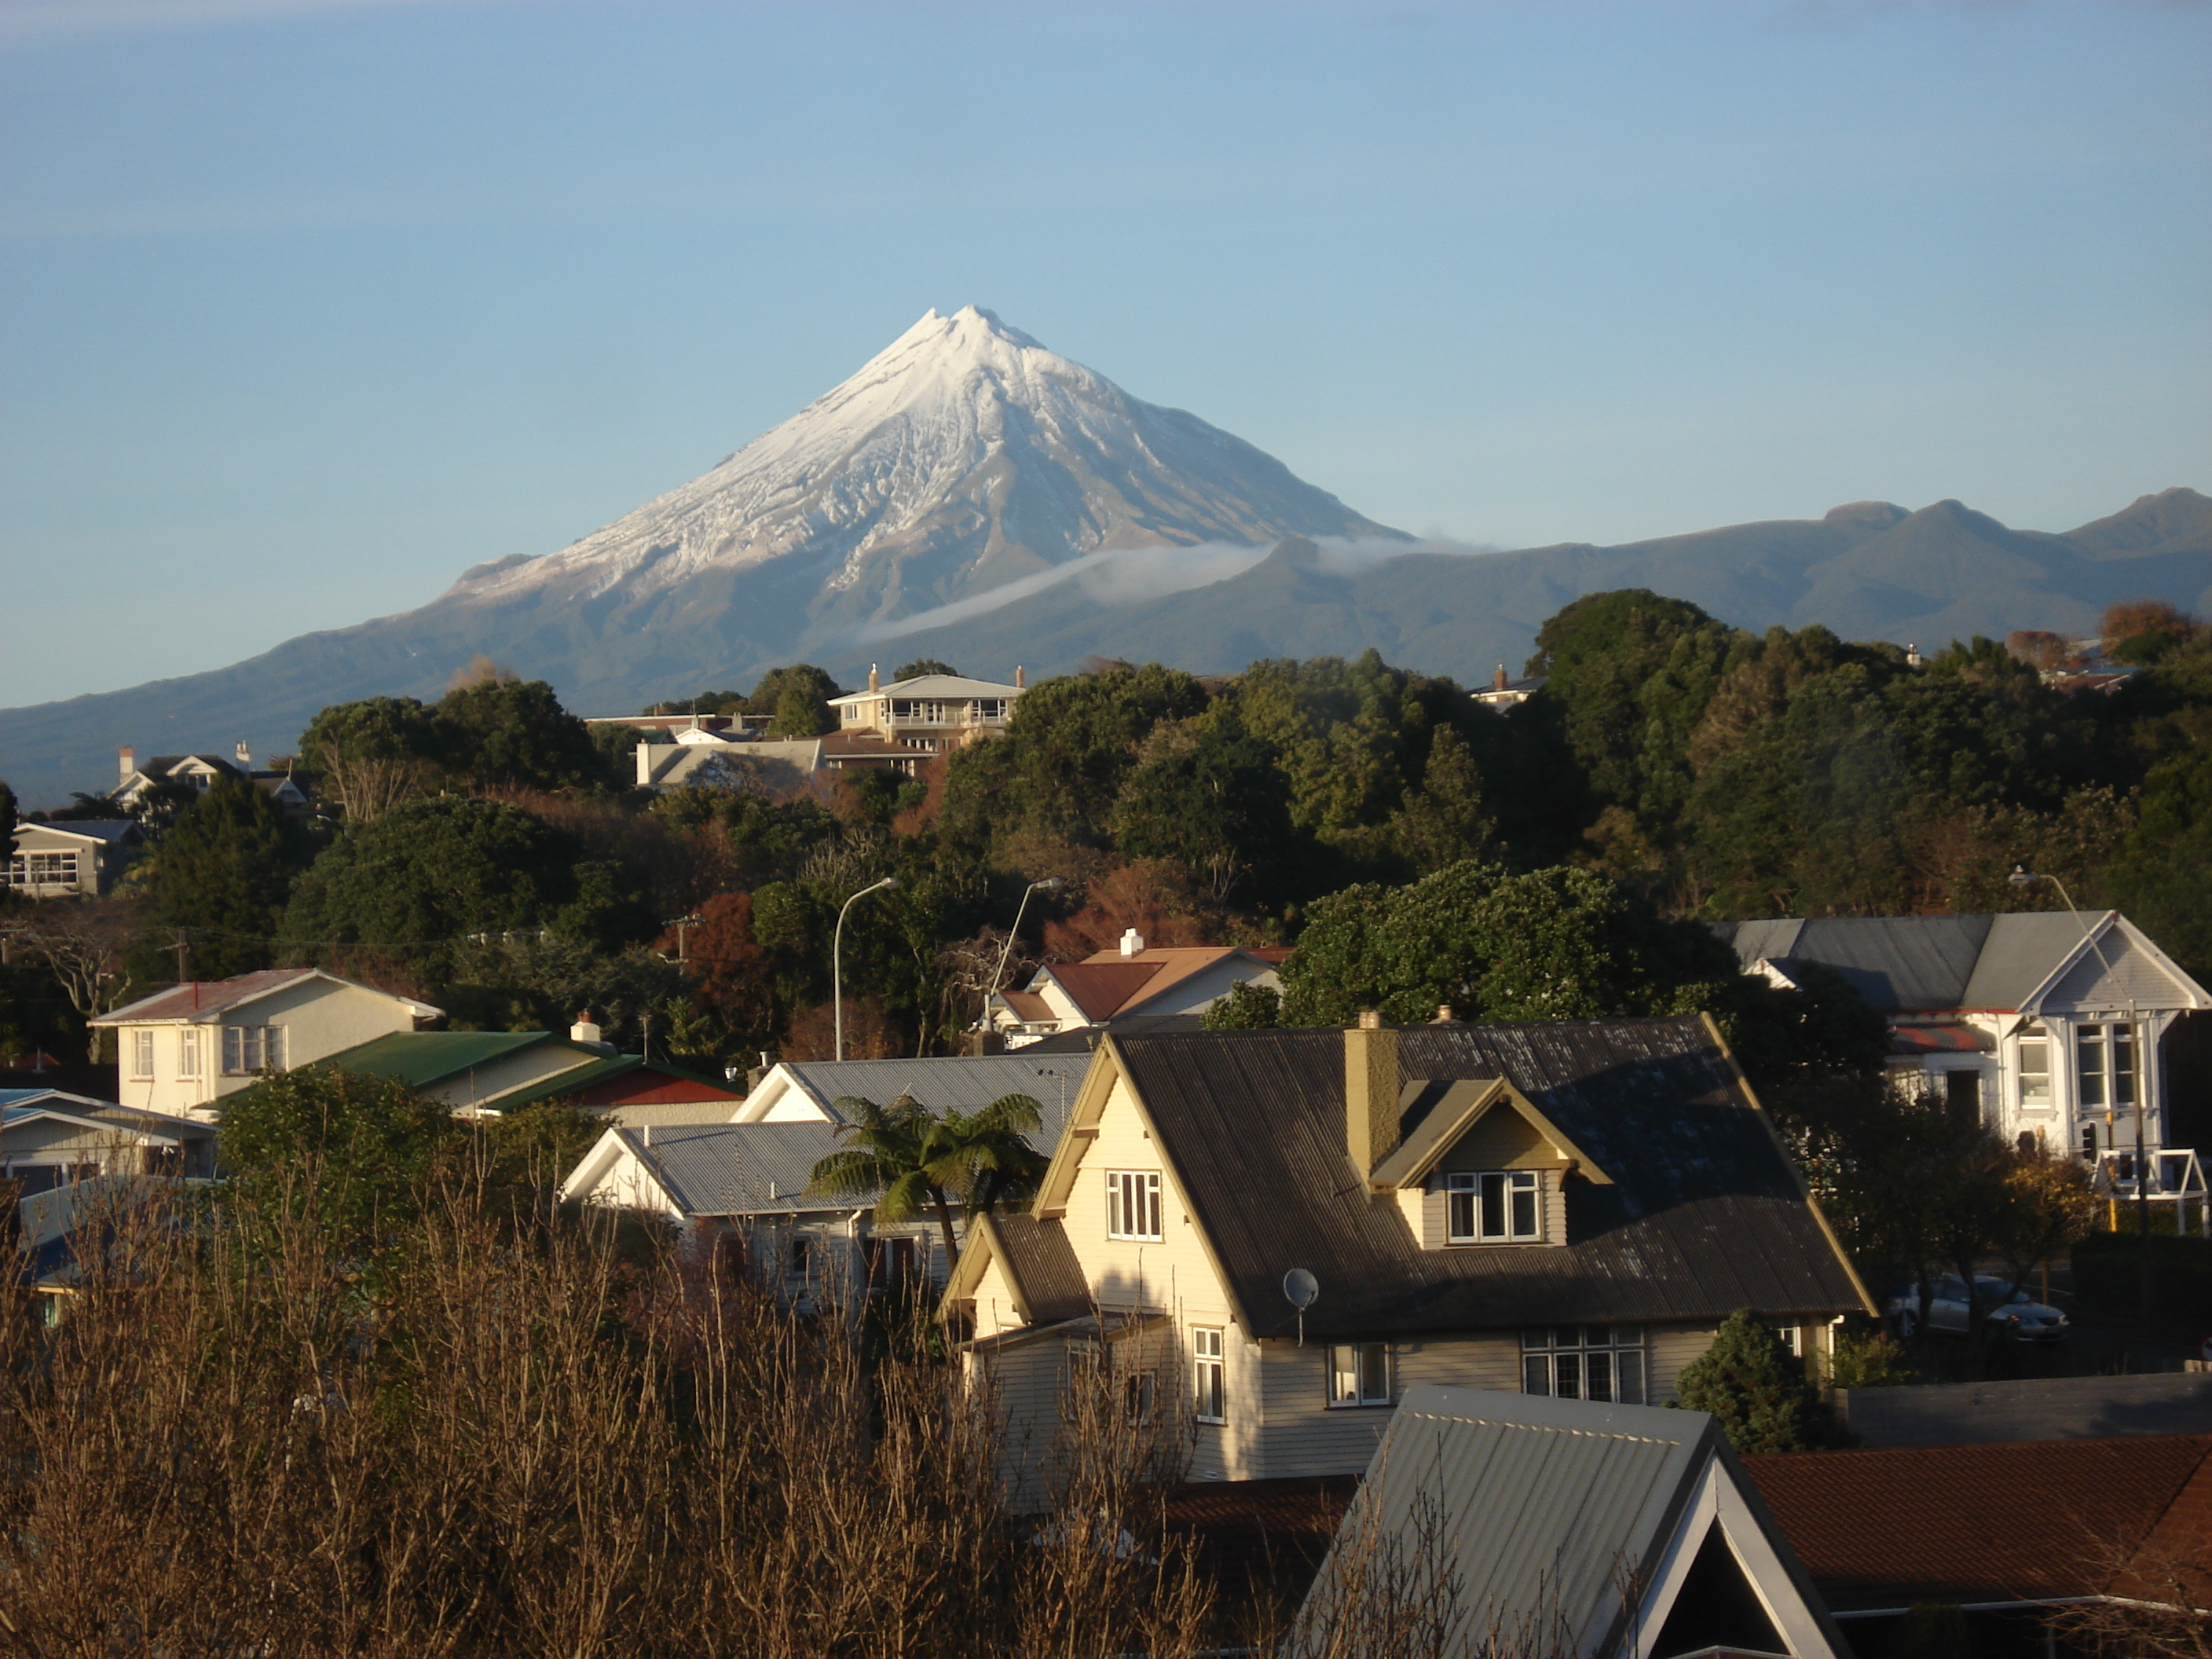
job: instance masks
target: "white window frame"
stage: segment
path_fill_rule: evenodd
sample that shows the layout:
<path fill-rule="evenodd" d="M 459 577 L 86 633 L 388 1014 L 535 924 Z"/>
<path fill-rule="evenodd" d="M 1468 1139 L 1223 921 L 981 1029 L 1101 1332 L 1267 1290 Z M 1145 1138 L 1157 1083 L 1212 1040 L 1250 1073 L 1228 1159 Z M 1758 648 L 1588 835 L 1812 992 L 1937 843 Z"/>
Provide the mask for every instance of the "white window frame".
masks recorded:
<path fill-rule="evenodd" d="M 1123 1420 L 1127 1426 L 1137 1427 L 1149 1425 L 1156 1417 L 1158 1405 L 1158 1375 L 1153 1369 L 1127 1370 L 1121 1375 L 1120 1388 Z"/>
<path fill-rule="evenodd" d="M 199 1029 L 191 1026 L 185 1026 L 179 1029 L 179 1059 L 178 1076 L 180 1079 L 197 1080 L 202 1076 L 202 1047 Z"/>
<path fill-rule="evenodd" d="M 1194 1387 L 1194 1419 L 1200 1424 L 1221 1425 L 1226 1421 L 1225 1331 L 1221 1328 L 1192 1328 L 1191 1334 Z"/>
<path fill-rule="evenodd" d="M 130 1051 L 130 1079 L 136 1081 L 151 1081 L 155 1076 L 155 1034 L 150 1028 L 131 1028 L 127 1032 Z"/>
<path fill-rule="evenodd" d="M 1383 1341 L 1333 1345 L 1327 1350 L 1327 1405 L 1329 1409 L 1355 1409 L 1387 1407 L 1394 1404 L 1395 1358 L 1390 1344 Z"/>
<path fill-rule="evenodd" d="M 2031 1023 L 2022 1027 L 2017 1036 L 2015 1098 L 2019 1109 L 2024 1111 L 2048 1111 L 2054 1103 L 2051 1070 L 2052 1034 L 2049 1027 L 2039 1023 Z M 2031 1066 L 2031 1057 L 2040 1057 L 2040 1066 Z"/>
<path fill-rule="evenodd" d="M 283 1027 L 268 1024 L 264 1026 L 224 1026 L 223 1030 L 222 1072 L 225 1076 L 248 1075 L 283 1070 Z"/>
<path fill-rule="evenodd" d="M 1570 1326 L 1524 1328 L 1522 1334 L 1523 1393 L 1627 1404 L 1646 1404 L 1651 1382 L 1650 1364 L 1644 1330 L 1640 1326 Z M 1601 1374 L 1602 1392 L 1593 1392 L 1593 1382 Z"/>
<path fill-rule="evenodd" d="M 1446 1242 L 1454 1244 L 1492 1244 L 1540 1242 L 1545 1237 L 1542 1182 L 1535 1170 L 1452 1172 L 1445 1176 Z M 1526 1229 L 1522 1228 L 1514 1212 L 1526 1201 Z"/>
<path fill-rule="evenodd" d="M 2077 1106 L 2083 1114 L 2131 1115 L 2141 1100 L 2142 1086 L 2140 1060 L 2128 1022 L 2120 1020 L 2084 1022 L 2075 1026 L 2073 1044 Z M 2116 1062 L 2124 1048 L 2129 1059 L 2124 1068 Z"/>
<path fill-rule="evenodd" d="M 1161 1180 L 1158 1171 L 1107 1170 L 1107 1238 L 1139 1242 L 1158 1242 L 1164 1239 Z"/>

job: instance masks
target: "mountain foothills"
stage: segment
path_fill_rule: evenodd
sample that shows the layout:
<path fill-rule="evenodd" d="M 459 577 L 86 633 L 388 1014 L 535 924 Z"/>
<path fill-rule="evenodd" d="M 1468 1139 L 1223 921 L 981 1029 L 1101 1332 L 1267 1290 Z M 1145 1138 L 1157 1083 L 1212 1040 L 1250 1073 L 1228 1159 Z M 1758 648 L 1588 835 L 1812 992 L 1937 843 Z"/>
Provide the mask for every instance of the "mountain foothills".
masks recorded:
<path fill-rule="evenodd" d="M 1951 501 L 1918 510 L 1862 502 L 1814 520 L 1759 523 L 1613 547 L 1571 544 L 1498 554 L 1417 542 L 1360 515 L 1251 445 L 1188 413 L 1149 404 L 972 306 L 948 318 L 931 312 L 848 380 L 702 476 L 559 552 L 481 563 L 420 610 L 293 640 L 230 668 L 0 713 L 0 769 L 27 801 L 58 801 L 102 776 L 120 744 L 150 753 L 243 741 L 279 751 L 328 703 L 380 695 L 431 697 L 480 653 L 547 682 L 574 708 L 615 714 L 707 684 L 749 684 L 773 665 L 808 659 L 851 684 L 881 655 L 938 656 L 1003 678 L 1018 661 L 1036 674 L 1066 672 L 1092 656 L 1174 661 L 1195 672 L 1229 672 L 1256 659 L 1364 651 L 1468 679 L 1522 659 L 1541 620 L 1577 596 L 1630 586 L 1680 595 L 1741 627 L 1824 623 L 1846 636 L 1929 642 L 2026 629 L 2087 633 L 2105 605 L 2150 592 L 2212 609 L 2212 500 L 2173 489 L 2064 535 L 2016 531 Z"/>

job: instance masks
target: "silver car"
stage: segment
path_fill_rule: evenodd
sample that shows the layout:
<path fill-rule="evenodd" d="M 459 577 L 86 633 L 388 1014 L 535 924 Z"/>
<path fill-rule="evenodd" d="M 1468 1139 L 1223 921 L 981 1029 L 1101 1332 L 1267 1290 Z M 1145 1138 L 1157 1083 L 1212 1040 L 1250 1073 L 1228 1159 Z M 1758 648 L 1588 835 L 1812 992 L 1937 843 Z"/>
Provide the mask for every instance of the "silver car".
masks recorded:
<path fill-rule="evenodd" d="M 1984 1313 L 1983 1333 L 1988 1339 L 2050 1344 L 2064 1340 L 2069 1328 L 2068 1316 L 2057 1309 L 2032 1300 L 2025 1290 L 2012 1292 L 2008 1302 L 2008 1281 L 1991 1276 L 1978 1274 L 1975 1284 Z M 1966 1281 L 1955 1275 L 1946 1275 L 1936 1280 L 1929 1309 L 1930 1329 L 1961 1336 L 1966 1334 L 1969 1310 Z M 1901 1335 L 1910 1339 L 1918 1332 L 1920 1316 L 1917 1286 L 1909 1285 L 1900 1288 L 1888 1302 L 1886 1311 Z"/>

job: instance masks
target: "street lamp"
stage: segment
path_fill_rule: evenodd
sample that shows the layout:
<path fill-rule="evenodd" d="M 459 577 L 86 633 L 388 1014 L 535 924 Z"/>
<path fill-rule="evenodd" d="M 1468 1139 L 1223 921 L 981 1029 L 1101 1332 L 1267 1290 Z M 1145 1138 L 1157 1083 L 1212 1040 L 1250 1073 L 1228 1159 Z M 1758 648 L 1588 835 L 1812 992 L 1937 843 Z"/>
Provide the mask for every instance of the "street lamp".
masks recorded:
<path fill-rule="evenodd" d="M 1066 884 L 1058 876 L 1048 876 L 1028 885 L 1019 903 L 1012 929 L 1007 935 L 992 981 L 987 990 L 987 998 L 997 990 L 1014 941 L 1017 937 L 1030 896 L 1037 890 L 1057 891 Z"/>
<path fill-rule="evenodd" d="M 2132 1071 L 2135 1145 L 2134 1172 L 2143 1287 L 2143 1311 L 2148 1316 L 2150 1267 L 2148 1237 L 2148 1185 L 2144 1125 L 2151 1072 L 2141 1043 L 2135 1000 L 2130 991 L 2127 999 L 2127 1024 L 2130 1059 Z M 2024 864 L 2016 864 L 2007 878 L 2011 885 L 2023 888 L 2039 881 L 2048 881 L 2057 890 L 2078 924 L 2111 983 L 2119 983 L 2110 961 L 2061 882 L 2054 875 L 2030 872 Z M 2113 1136 L 2118 1075 L 2116 1066 L 2106 1091 L 2106 1146 L 2109 1152 Z"/>
<path fill-rule="evenodd" d="M 858 900 L 878 890 L 896 888 L 898 884 L 896 878 L 888 876 L 854 893 L 847 899 L 841 909 L 833 938 L 833 998 L 835 1035 L 834 1059 L 842 1061 L 842 933 L 847 914 Z"/>

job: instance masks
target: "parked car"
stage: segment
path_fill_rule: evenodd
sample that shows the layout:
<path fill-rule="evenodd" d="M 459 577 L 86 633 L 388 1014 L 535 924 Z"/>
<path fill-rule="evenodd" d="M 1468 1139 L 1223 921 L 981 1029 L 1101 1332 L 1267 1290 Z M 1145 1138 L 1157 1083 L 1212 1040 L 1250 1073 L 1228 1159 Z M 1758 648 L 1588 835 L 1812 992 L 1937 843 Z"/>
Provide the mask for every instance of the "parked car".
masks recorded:
<path fill-rule="evenodd" d="M 2024 1290 L 2013 1292 L 2008 1301 L 2008 1280 L 1978 1274 L 1975 1283 L 1984 1314 L 1983 1334 L 1989 1339 L 2045 1343 L 2063 1340 L 2069 1327 L 2067 1316 L 2057 1309 L 2033 1301 Z M 1955 1275 L 1946 1275 L 1936 1280 L 1929 1308 L 1929 1327 L 1935 1331 L 1966 1335 L 1969 1312 L 1966 1281 Z M 1909 1338 L 1918 1333 L 1920 1315 L 1917 1285 L 1907 1285 L 1896 1291 L 1887 1305 L 1886 1314 L 1901 1335 Z"/>

